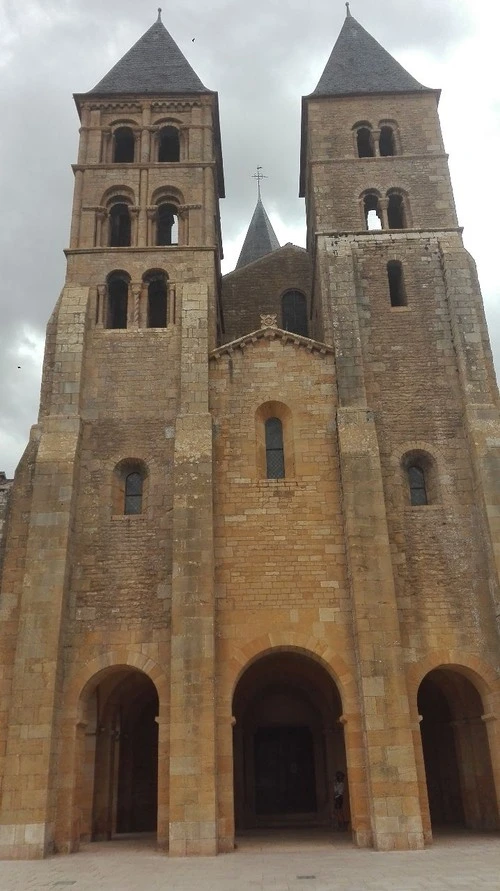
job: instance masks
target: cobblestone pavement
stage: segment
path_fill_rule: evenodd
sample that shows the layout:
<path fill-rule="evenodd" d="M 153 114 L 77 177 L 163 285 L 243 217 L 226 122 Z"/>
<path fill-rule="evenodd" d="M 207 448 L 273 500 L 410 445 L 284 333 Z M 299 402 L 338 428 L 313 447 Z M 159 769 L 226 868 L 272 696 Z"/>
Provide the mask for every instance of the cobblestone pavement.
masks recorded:
<path fill-rule="evenodd" d="M 155 850 L 149 839 L 116 841 L 86 846 L 79 854 L 34 862 L 0 862 L 0 890 L 5 891 L 112 891 L 243 891 L 382 891 L 448 891 L 500 891 L 500 835 L 452 835 L 439 838 L 433 848 L 426 851 L 384 854 L 353 848 L 345 838 L 306 837 L 280 834 L 271 839 L 254 836 L 241 841 L 237 853 L 212 858 L 170 859 Z"/>

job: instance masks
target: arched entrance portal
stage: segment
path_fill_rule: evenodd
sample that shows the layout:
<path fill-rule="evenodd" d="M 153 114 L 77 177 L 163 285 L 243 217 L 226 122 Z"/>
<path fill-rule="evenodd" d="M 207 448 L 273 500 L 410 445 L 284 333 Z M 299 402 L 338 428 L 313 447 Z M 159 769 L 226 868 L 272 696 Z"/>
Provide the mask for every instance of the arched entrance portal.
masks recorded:
<path fill-rule="evenodd" d="M 85 722 L 82 781 L 79 795 L 81 840 L 106 840 L 123 833 L 156 832 L 157 824 L 158 748 L 158 696 L 154 683 L 142 672 L 123 665 L 105 671 L 97 677 L 98 681 L 84 704 Z"/>
<path fill-rule="evenodd" d="M 498 829 L 498 814 L 487 730 L 482 717 L 484 711 L 481 696 L 471 681 L 457 670 L 441 667 L 430 672 L 422 681 L 418 695 L 418 710 L 422 718 L 421 731 L 430 815 L 432 826 L 460 826 L 478 830 Z"/>
<path fill-rule="evenodd" d="M 264 827 L 303 826 L 331 826 L 334 818 L 333 785 L 336 771 L 346 772 L 346 757 L 342 725 L 339 721 L 342 711 L 339 692 L 325 669 L 313 659 L 297 653 L 280 651 L 263 657 L 249 667 L 239 681 L 233 699 L 234 731 L 234 785 L 236 830 Z M 349 820 L 348 792 L 346 787 L 343 816 L 346 826 Z"/>

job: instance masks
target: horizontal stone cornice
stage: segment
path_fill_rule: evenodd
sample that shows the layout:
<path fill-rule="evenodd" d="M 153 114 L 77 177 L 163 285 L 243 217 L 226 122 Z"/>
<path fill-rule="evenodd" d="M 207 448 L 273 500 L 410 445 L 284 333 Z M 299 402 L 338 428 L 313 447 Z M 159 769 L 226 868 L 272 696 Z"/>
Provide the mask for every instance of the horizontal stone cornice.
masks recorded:
<path fill-rule="evenodd" d="M 328 158 L 310 159 L 307 163 L 311 166 L 346 164 L 352 165 L 366 162 L 370 164 L 374 163 L 379 164 L 403 162 L 411 162 L 423 160 L 429 161 L 438 159 L 449 160 L 449 154 L 441 152 L 428 152 L 420 154 L 404 154 L 385 156 L 378 156 L 363 158 L 348 156 L 341 158 Z"/>
<path fill-rule="evenodd" d="M 315 238 L 322 237 L 331 237 L 339 240 L 344 239 L 360 238 L 381 241 L 403 241 L 409 237 L 414 238 L 417 236 L 431 236 L 448 235 L 451 233 L 463 235 L 463 227 L 437 228 L 427 228 L 412 228 L 384 230 L 317 230 L 314 234 Z"/>
<path fill-rule="evenodd" d="M 177 251 L 185 253 L 194 252 L 217 252 L 218 248 L 214 245 L 200 246 L 178 245 L 170 246 L 123 247 L 97 247 L 77 249 L 65 249 L 64 253 L 66 257 L 77 255 L 85 255 L 94 256 L 101 254 L 121 255 L 123 256 L 135 254 L 170 254 Z"/>

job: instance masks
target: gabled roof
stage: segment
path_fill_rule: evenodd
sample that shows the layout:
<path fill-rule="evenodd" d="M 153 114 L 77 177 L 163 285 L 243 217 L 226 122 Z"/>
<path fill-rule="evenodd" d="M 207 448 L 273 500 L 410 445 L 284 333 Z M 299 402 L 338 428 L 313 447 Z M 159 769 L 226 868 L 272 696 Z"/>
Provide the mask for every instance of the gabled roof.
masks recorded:
<path fill-rule="evenodd" d="M 275 326 L 265 326 L 258 330 L 250 333 L 236 340 L 218 347 L 213 350 L 209 353 L 209 358 L 218 359 L 223 355 L 227 354 L 231 354 L 238 350 L 244 351 L 247 346 L 251 346 L 261 340 L 272 340 L 277 339 L 283 342 L 295 345 L 306 349 L 310 352 L 317 352 L 322 355 L 333 354 L 334 348 L 328 345 L 289 331 L 286 331 Z"/>
<path fill-rule="evenodd" d="M 155 23 L 115 65 L 106 75 L 90 92 L 97 94 L 170 94 L 209 93 L 163 24 L 160 15 Z"/>
<path fill-rule="evenodd" d="M 434 92 L 421 84 L 411 75 L 358 23 L 349 11 L 342 29 L 318 84 L 312 95 L 335 96 L 354 94 L 418 92 Z"/>
<path fill-rule="evenodd" d="M 239 269 L 247 265 L 280 248 L 280 245 L 271 223 L 259 195 L 259 197 L 240 254 L 238 261 L 235 268 Z"/>

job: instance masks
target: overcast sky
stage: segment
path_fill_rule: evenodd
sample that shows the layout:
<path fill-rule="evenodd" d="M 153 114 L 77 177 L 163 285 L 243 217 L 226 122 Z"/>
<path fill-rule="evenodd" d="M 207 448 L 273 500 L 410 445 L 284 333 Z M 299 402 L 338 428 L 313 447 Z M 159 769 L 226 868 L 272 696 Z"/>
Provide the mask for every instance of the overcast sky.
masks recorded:
<path fill-rule="evenodd" d="M 70 165 L 76 161 L 79 123 L 71 93 L 89 91 L 157 18 L 157 5 L 135 0 L 0 0 L 0 191 L 2 207 L 0 317 L 0 468 L 12 474 L 27 441 L 30 425 L 36 421 L 45 325 L 65 279 L 63 248 L 67 247 L 73 183 Z M 258 163 L 264 167 L 263 199 L 281 242 L 305 243 L 304 206 L 298 195 L 300 99 L 315 87 L 343 23 L 346 8 L 341 0 L 251 0 L 187 0 L 165 6 L 163 21 L 207 87 L 219 91 L 227 199 L 221 202 L 226 272 L 234 267 L 256 200 L 255 181 L 251 178 Z M 443 88 L 440 112 L 461 224 L 465 226 L 465 241 L 478 263 L 497 368 L 500 364 L 500 288 L 497 270 L 498 160 L 500 141 L 500 87 L 495 0 L 351 0 L 351 13 L 424 85 Z"/>

